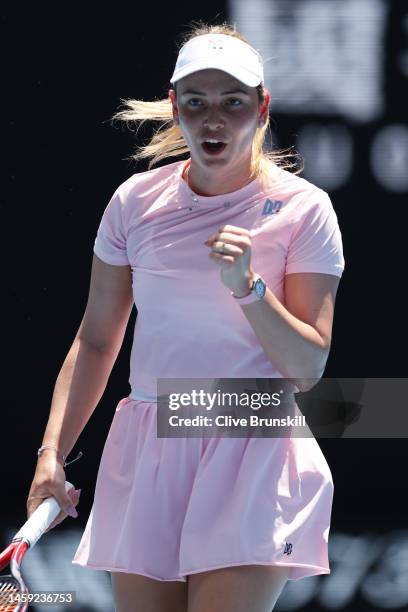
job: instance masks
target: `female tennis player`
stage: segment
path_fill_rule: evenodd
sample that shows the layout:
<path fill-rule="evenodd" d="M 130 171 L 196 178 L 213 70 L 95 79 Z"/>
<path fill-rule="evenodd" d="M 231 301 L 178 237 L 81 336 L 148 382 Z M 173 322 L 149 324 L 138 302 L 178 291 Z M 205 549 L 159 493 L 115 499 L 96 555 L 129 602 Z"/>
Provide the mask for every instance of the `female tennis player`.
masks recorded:
<path fill-rule="evenodd" d="M 138 151 L 135 158 L 151 158 L 149 170 L 134 174 L 117 187 L 105 209 L 96 236 L 88 302 L 81 325 L 58 377 L 43 444 L 56 447 L 41 452 L 29 496 L 53 495 L 67 506 L 64 470 L 58 457 L 68 455 L 101 397 L 122 343 L 131 310 L 135 302 L 137 316 L 130 362 L 130 394 L 117 404 L 100 462 L 93 506 L 72 563 L 110 572 L 117 612 L 270 612 L 288 580 L 329 573 L 328 544 L 333 492 L 333 476 L 314 437 L 157 437 L 157 378 L 296 379 L 303 392 L 322 376 L 330 349 L 335 296 L 344 267 L 341 232 L 328 194 L 285 167 L 285 153 L 262 151 L 269 118 L 270 93 L 265 89 L 262 58 L 246 39 L 227 24 L 212 26 L 200 24 L 189 33 L 179 51 L 167 99 L 150 102 L 127 100 L 127 108 L 114 116 L 125 121 L 159 120 L 160 126 L 149 143 Z M 153 168 L 156 162 L 185 154 L 189 157 Z M 32 498 L 28 505 L 31 513 L 39 502 Z M 54 525 L 67 517 L 63 512 Z"/>

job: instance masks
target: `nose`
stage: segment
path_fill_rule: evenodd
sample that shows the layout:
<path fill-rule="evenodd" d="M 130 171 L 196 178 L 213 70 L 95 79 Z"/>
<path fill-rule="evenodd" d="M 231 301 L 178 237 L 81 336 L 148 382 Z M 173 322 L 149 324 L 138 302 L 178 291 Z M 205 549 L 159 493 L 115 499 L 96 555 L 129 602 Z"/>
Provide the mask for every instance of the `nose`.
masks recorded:
<path fill-rule="evenodd" d="M 209 108 L 208 113 L 203 123 L 205 127 L 211 130 L 215 130 L 220 129 L 224 127 L 224 122 L 218 110 L 214 108 Z"/>

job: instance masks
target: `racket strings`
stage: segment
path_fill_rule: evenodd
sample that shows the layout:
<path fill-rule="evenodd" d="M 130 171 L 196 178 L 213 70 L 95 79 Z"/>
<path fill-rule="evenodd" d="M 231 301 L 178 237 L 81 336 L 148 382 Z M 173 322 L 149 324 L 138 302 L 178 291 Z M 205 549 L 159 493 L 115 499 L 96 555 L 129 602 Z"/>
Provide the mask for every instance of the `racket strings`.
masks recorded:
<path fill-rule="evenodd" d="M 19 601 L 13 602 L 13 598 L 12 596 L 21 592 L 20 587 L 17 580 L 11 575 L 4 575 L 0 577 L 0 612 L 13 612 L 17 608 Z"/>

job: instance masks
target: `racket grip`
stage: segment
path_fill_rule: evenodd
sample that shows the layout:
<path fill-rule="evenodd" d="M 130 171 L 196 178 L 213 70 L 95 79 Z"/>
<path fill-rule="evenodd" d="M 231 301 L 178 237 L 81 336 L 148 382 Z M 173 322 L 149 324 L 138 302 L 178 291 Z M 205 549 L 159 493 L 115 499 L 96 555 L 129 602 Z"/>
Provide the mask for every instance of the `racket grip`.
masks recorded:
<path fill-rule="evenodd" d="M 15 535 L 13 541 L 23 538 L 29 542 L 30 549 L 32 548 L 57 516 L 60 513 L 61 509 L 57 501 L 54 497 L 50 496 L 43 501 Z M 75 486 L 67 481 L 65 483 L 65 488 L 67 492 Z"/>

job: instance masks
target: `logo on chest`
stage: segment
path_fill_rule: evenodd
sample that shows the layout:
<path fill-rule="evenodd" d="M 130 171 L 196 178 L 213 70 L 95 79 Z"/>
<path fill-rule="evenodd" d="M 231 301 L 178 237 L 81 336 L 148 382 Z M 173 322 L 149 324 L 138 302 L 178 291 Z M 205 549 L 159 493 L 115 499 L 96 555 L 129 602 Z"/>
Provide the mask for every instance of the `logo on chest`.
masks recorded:
<path fill-rule="evenodd" d="M 283 202 L 278 200 L 274 201 L 268 198 L 265 202 L 263 208 L 262 215 L 271 215 L 275 214 L 279 212 L 282 206 Z"/>

